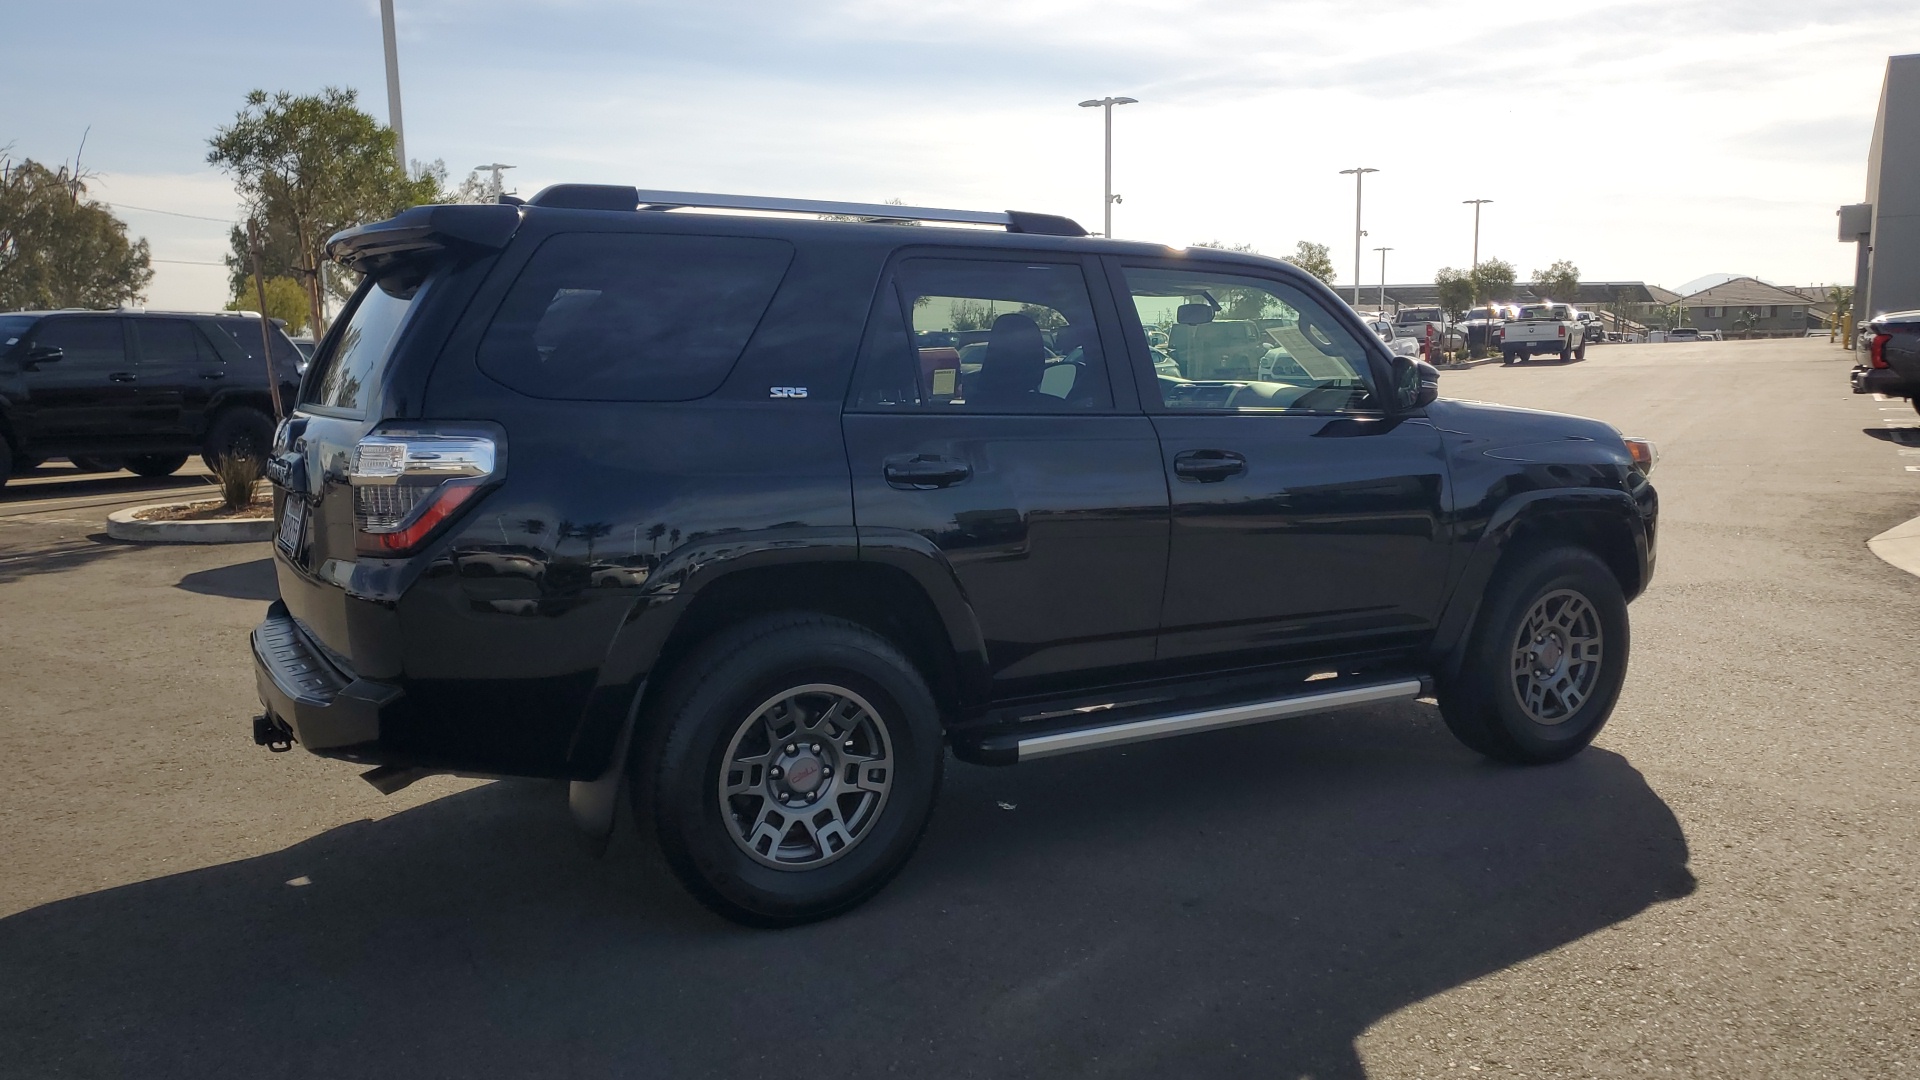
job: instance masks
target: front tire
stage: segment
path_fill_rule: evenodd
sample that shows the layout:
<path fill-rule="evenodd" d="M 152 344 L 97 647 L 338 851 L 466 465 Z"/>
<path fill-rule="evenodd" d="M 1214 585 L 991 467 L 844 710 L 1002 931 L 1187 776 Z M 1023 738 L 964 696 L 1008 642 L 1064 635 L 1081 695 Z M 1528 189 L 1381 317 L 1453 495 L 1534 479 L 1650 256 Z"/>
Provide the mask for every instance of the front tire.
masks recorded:
<path fill-rule="evenodd" d="M 141 454 L 128 456 L 124 465 L 128 470 L 142 477 L 157 478 L 171 475 L 183 467 L 188 458 L 188 454 Z"/>
<path fill-rule="evenodd" d="M 795 613 L 759 618 L 716 636 L 687 657 L 648 717 L 653 736 L 633 764 L 635 815 L 652 819 L 664 858 L 687 889 L 702 903 L 727 919 L 753 926 L 785 926 L 826 918 L 851 909 L 877 893 L 907 862 L 928 822 L 945 766 L 943 733 L 931 693 L 917 670 L 890 642 L 862 626 L 822 615 Z"/>
<path fill-rule="evenodd" d="M 1559 546 L 1533 554 L 1509 568 L 1503 566 L 1488 593 L 1459 670 L 1441 681 L 1437 696 L 1445 723 L 1464 745 L 1496 760 L 1527 764 L 1550 763 L 1572 756 L 1589 744 L 1610 717 L 1627 671 L 1630 637 L 1625 597 L 1610 569 L 1589 551 Z"/>

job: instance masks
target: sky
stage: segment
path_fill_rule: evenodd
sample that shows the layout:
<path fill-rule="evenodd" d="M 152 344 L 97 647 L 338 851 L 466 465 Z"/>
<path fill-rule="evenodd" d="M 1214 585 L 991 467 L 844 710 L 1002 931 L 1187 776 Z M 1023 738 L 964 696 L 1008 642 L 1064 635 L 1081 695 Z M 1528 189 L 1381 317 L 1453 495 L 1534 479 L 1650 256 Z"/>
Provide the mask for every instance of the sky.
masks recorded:
<path fill-rule="evenodd" d="M 1920 51 L 1920 5 L 1908 0 L 1576 0 L 1554 4 L 1424 0 L 1270 2 L 1201 0 L 824 0 L 808 3 L 725 0 L 396 0 L 408 156 L 445 162 L 456 180 L 475 164 L 509 162 L 508 185 L 524 196 L 560 181 L 628 183 L 641 187 L 1060 213 L 1101 228 L 1101 112 L 1075 103 L 1111 94 L 1140 99 L 1114 111 L 1114 235 L 1177 245 L 1216 240 L 1283 256 L 1302 239 L 1330 245 L 1342 286 L 1355 277 L 1353 166 L 1379 169 L 1365 178 L 1361 284 L 1378 285 L 1383 245 L 1388 282 L 1430 281 L 1437 268 L 1471 263 L 1474 198 L 1484 198 L 1479 252 L 1513 262 L 1521 275 L 1570 258 L 1586 280 L 1640 280 L 1673 287 L 1709 274 L 1749 274 L 1784 285 L 1851 281 L 1853 249 L 1836 241 L 1835 208 L 1864 198 L 1865 160 L 1887 55 Z M 6 18 L 13 47 L 0 76 L 0 142 L 14 158 L 70 163 L 81 143 L 93 187 L 153 249 L 152 307 L 217 308 L 226 302 L 226 226 L 241 213 L 229 180 L 205 163 L 208 139 L 239 110 L 246 92 L 354 87 L 372 115 L 387 119 L 378 0 L 302 2 L 15 0 Z"/>

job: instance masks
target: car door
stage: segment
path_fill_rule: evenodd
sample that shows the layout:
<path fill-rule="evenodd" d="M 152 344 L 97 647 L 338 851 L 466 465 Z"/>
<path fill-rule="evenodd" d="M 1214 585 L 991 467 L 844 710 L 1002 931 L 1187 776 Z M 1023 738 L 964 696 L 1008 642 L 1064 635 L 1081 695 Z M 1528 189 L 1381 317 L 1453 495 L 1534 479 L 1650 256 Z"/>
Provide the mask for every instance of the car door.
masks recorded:
<path fill-rule="evenodd" d="M 1379 389 L 1388 377 L 1387 359 L 1357 322 L 1317 289 L 1246 265 L 1143 261 L 1110 263 L 1129 338 L 1143 401 L 1159 436 L 1173 520 L 1158 658 L 1202 668 L 1316 661 L 1425 644 L 1438 617 L 1450 560 L 1442 525 L 1449 483 L 1440 434 L 1424 416 L 1389 417 L 1380 407 Z M 1253 378 L 1187 378 L 1184 373 L 1220 371 L 1219 359 L 1190 349 L 1172 355 L 1179 372 L 1152 369 L 1145 361 L 1146 329 L 1255 320 L 1266 329 L 1270 344 Z M 1208 336 L 1188 333 L 1183 339 L 1203 348 Z"/>
<path fill-rule="evenodd" d="M 191 320 L 183 318 L 148 317 L 131 320 L 139 350 L 139 424 L 146 433 L 185 436 L 192 434 L 193 422 L 205 411 L 212 396 L 228 373 L 219 353 Z"/>
<path fill-rule="evenodd" d="M 1167 495 L 1155 434 L 1126 381 L 1110 296 L 1095 297 L 1088 284 L 1099 264 L 1061 254 L 971 253 L 912 255 L 896 260 L 883 280 L 843 422 L 861 544 L 924 548 L 951 567 L 981 629 L 995 698 L 1064 689 L 1152 659 L 1168 551 Z M 967 361 L 951 343 L 973 336 Z"/>
<path fill-rule="evenodd" d="M 123 442 L 134 425 L 138 406 L 136 367 L 128 349 L 124 319 L 111 315 L 56 315 L 42 319 L 34 328 L 30 348 L 61 350 L 61 359 L 40 363 L 24 374 L 29 406 L 25 412 L 28 441 L 58 452 L 69 444 L 97 449 Z"/>

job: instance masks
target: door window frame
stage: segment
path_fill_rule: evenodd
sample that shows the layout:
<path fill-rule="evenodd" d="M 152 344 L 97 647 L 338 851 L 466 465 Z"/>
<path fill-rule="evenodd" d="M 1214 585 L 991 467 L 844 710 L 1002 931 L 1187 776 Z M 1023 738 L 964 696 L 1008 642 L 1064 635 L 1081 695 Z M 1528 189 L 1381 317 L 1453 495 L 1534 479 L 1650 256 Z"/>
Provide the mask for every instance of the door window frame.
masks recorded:
<path fill-rule="evenodd" d="M 1145 412 L 1156 415 L 1201 416 L 1311 416 L 1376 418 L 1397 415 L 1390 397 L 1392 389 L 1392 360 L 1384 345 L 1349 306 L 1336 300 L 1330 306 L 1307 281 L 1296 281 L 1267 268 L 1204 258 L 1170 258 L 1101 256 L 1124 337 L 1135 393 Z M 1319 303 L 1324 313 L 1346 329 L 1358 342 L 1367 361 L 1374 409 L 1317 410 L 1256 408 L 1178 409 L 1165 405 L 1152 361 L 1150 346 L 1126 277 L 1126 268 L 1174 272 L 1220 273 L 1285 286 L 1301 294 L 1309 302 Z"/>
<path fill-rule="evenodd" d="M 1131 351 L 1123 317 L 1110 290 L 1109 272 L 1099 257 L 1070 251 L 920 245 L 898 248 L 888 258 L 879 277 L 856 354 L 858 358 L 843 404 L 843 413 L 959 417 L 1007 416 L 1040 419 L 1134 415 L 1142 413 L 1142 401 L 1132 373 Z M 878 314 L 883 303 L 895 305 L 912 341 L 911 310 L 906 307 L 894 280 L 901 264 L 915 258 L 961 261 L 1072 265 L 1080 269 L 1087 292 L 1113 404 L 1111 409 L 1066 410 L 1051 412 L 1012 412 L 934 407 L 923 401 L 917 405 L 888 408 L 863 407 L 858 403 L 870 365 L 876 362 L 870 339 L 878 330 Z"/>

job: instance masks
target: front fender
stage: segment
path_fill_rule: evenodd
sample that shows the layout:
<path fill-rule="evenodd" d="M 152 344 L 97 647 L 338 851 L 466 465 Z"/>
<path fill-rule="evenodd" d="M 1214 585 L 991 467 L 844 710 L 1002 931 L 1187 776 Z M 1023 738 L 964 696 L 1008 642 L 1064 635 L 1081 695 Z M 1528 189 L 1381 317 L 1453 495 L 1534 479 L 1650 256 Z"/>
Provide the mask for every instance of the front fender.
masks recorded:
<path fill-rule="evenodd" d="M 1656 508 L 1652 487 L 1644 484 L 1641 493 L 1605 488 L 1556 488 L 1525 491 L 1510 495 L 1493 510 L 1460 569 L 1453 592 L 1439 622 L 1432 648 L 1435 671 L 1449 673 L 1457 669 L 1484 596 L 1503 557 L 1513 548 L 1514 539 L 1530 531 L 1540 530 L 1568 536 L 1601 535 L 1603 530 L 1623 530 L 1632 547 L 1637 576 L 1621 583 L 1630 601 L 1643 589 L 1652 569 L 1653 552 L 1650 525 Z"/>

